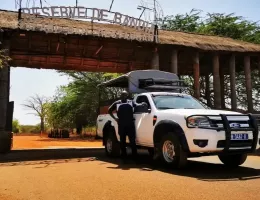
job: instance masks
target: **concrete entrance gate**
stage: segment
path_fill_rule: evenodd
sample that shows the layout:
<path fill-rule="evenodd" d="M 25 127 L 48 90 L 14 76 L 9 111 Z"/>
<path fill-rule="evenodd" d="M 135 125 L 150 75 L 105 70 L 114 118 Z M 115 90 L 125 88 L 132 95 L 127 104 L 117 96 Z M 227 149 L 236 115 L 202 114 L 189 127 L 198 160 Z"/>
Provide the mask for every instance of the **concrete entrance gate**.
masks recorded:
<path fill-rule="evenodd" d="M 214 108 L 220 108 L 225 109 L 224 95 L 223 91 L 224 85 L 224 77 L 228 75 L 231 77 L 230 85 L 232 110 L 237 110 L 236 93 L 236 84 L 235 75 L 236 71 L 245 71 L 247 93 L 248 111 L 253 112 L 251 73 L 252 69 L 260 69 L 260 45 L 253 44 L 239 41 L 228 38 L 217 37 L 170 31 L 158 30 L 157 40 L 153 40 L 149 39 L 150 35 L 146 33 L 142 33 L 134 27 L 128 27 L 112 24 L 104 24 L 66 19 L 35 16 L 29 16 L 30 20 L 19 19 L 17 12 L 0 10 L 0 49 L 7 49 L 6 54 L 11 57 L 11 61 L 5 64 L 4 68 L 0 69 L 0 152 L 7 152 L 10 148 L 10 131 L 6 127 L 8 121 L 7 116 L 12 116 L 12 108 L 8 114 L 10 75 L 10 66 L 15 67 L 19 66 L 23 67 L 43 69 L 72 70 L 98 72 L 110 72 L 125 73 L 132 70 L 143 69 L 155 69 L 172 72 L 181 75 L 192 75 L 194 79 L 194 96 L 200 99 L 200 87 L 199 78 L 203 75 L 206 79 L 206 89 L 210 89 L 208 77 L 211 72 L 214 78 L 213 86 L 214 92 Z"/>

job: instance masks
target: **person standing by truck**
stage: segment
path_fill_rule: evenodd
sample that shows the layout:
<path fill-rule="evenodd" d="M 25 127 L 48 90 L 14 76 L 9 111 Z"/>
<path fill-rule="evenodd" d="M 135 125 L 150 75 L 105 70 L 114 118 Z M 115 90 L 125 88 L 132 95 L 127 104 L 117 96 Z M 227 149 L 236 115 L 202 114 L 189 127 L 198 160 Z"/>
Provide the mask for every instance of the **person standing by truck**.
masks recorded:
<path fill-rule="evenodd" d="M 135 142 L 136 137 L 136 133 L 134 119 L 134 109 L 135 105 L 132 100 L 128 99 L 128 93 L 127 91 L 123 91 L 121 95 L 121 99 L 113 103 L 109 108 L 108 112 L 113 119 L 118 122 L 118 131 L 120 138 L 121 158 L 125 159 L 127 155 L 126 150 L 126 136 L 128 136 L 130 143 L 132 151 L 132 154 L 135 159 L 137 158 L 137 153 L 136 140 Z M 115 110 L 117 113 L 117 119 L 113 113 Z"/>

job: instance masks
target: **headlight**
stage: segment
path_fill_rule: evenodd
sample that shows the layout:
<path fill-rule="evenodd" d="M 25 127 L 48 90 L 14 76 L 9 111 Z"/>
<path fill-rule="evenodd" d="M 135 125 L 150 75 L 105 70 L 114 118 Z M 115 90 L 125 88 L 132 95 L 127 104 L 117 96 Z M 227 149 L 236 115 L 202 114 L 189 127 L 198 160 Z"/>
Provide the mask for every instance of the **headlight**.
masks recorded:
<path fill-rule="evenodd" d="M 187 120 L 187 126 L 190 128 L 202 127 L 207 128 L 211 127 L 210 123 L 207 117 L 199 116 L 190 116 L 192 117 L 187 117 L 186 122 Z"/>

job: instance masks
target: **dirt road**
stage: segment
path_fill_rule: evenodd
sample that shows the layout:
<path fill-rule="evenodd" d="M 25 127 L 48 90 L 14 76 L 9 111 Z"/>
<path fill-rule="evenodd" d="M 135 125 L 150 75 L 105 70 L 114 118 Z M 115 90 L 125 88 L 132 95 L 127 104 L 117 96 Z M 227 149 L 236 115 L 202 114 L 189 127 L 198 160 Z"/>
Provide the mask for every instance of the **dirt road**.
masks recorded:
<path fill-rule="evenodd" d="M 43 148 L 53 148 L 61 147 L 59 148 L 74 147 L 100 147 L 102 146 L 102 142 L 97 140 L 82 138 L 77 137 L 65 138 L 48 138 L 45 134 L 43 137 L 37 136 L 17 136 L 15 135 L 13 139 L 13 149 L 15 150 L 20 149 L 24 149 Z"/>
<path fill-rule="evenodd" d="M 142 163 L 137 165 L 132 161 L 128 164 L 122 164 L 118 159 L 107 159 L 102 152 L 93 154 L 93 157 L 74 159 L 48 160 L 42 161 L 29 161 L 10 163 L 0 163 L 0 200 L 47 200 L 60 199 L 64 200 L 113 199 L 143 199 L 147 200 L 154 199 L 180 199 L 184 200 L 203 199 L 239 200 L 237 199 L 250 200 L 260 200 L 260 157 L 256 156 L 251 156 L 245 165 L 235 170 L 227 170 L 221 165 L 216 157 L 211 157 L 196 159 L 189 162 L 188 168 L 182 171 L 178 170 L 171 170 L 160 167 L 153 164 L 146 155 L 142 156 Z"/>

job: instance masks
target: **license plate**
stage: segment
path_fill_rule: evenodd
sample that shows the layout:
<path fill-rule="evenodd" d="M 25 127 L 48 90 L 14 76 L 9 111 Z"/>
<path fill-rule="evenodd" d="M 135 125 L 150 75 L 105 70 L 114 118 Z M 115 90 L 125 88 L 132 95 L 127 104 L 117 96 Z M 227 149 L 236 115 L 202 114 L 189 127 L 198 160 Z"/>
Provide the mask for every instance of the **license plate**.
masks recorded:
<path fill-rule="evenodd" d="M 240 133 L 242 134 L 238 133 L 236 134 L 231 134 L 231 140 L 248 140 L 248 134 Z"/>

